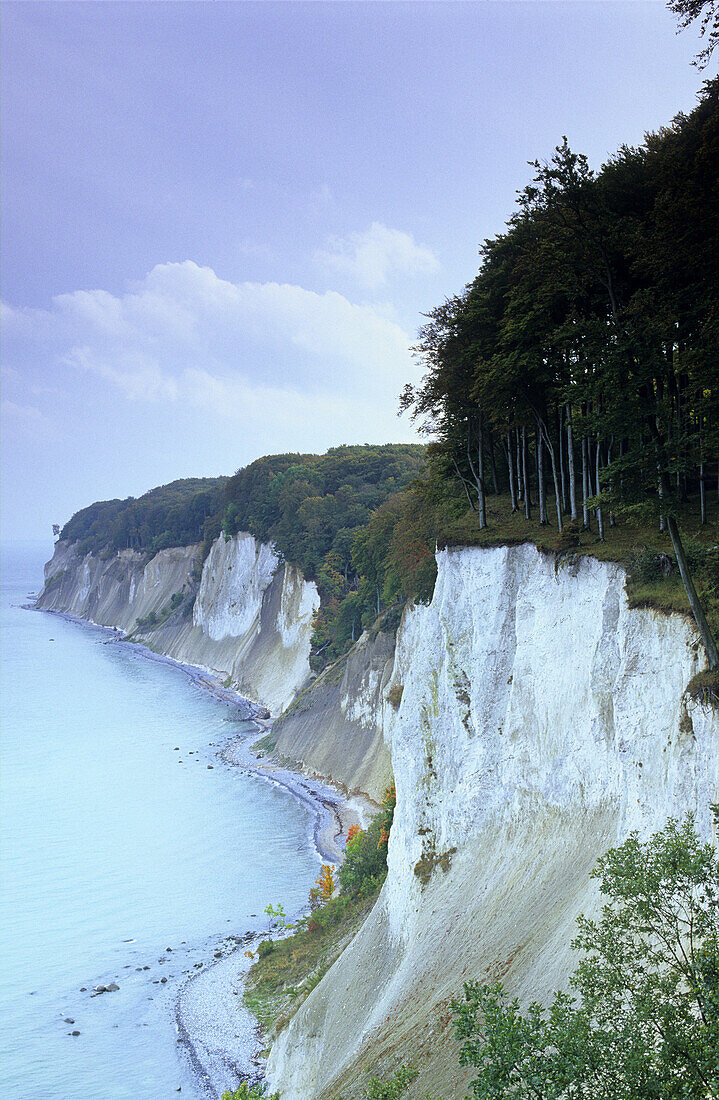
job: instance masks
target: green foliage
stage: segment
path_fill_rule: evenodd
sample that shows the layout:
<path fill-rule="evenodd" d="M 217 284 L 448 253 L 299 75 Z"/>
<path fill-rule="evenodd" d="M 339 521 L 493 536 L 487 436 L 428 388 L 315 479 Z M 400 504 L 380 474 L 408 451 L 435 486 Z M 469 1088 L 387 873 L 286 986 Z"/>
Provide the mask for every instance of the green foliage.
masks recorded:
<path fill-rule="evenodd" d="M 397 1100 L 417 1078 L 418 1073 L 412 1066 L 402 1065 L 387 1082 L 375 1077 L 371 1078 L 368 1087 L 364 1092 L 364 1097 L 368 1100 Z"/>
<path fill-rule="evenodd" d="M 227 478 L 182 479 L 154 489 L 137 499 L 131 498 L 96 503 L 76 513 L 63 528 L 60 538 L 72 542 L 78 542 L 81 553 L 97 552 L 108 548 L 114 550 L 130 548 L 154 553 L 167 547 L 188 545 L 202 540 L 206 532 L 206 525 L 219 510 Z"/>
<path fill-rule="evenodd" d="M 283 929 L 293 928 L 291 924 L 287 922 L 283 904 L 276 905 L 268 904 L 265 908 L 264 912 L 273 920 L 274 924 Z"/>
<path fill-rule="evenodd" d="M 700 843 L 690 817 L 682 825 L 672 820 L 645 844 L 634 834 L 620 847 L 605 853 L 594 872 L 606 900 L 600 921 L 578 918 L 579 934 L 571 946 L 584 953 L 569 983 L 578 996 L 557 992 L 549 1010 L 534 1002 L 523 1014 L 518 999 L 507 1002 L 501 984 L 466 983 L 463 1001 L 454 1003 L 457 1038 L 462 1042 L 460 1061 L 479 1070 L 471 1085 L 473 1097 L 487 1100 L 550 1098 L 573 1100 L 701 1100 L 719 1096 L 719 885 L 715 849 Z"/>
<path fill-rule="evenodd" d="M 316 581 L 322 605 L 314 623 L 312 667 L 317 671 L 345 652 L 366 626 L 372 623 L 380 610 L 408 591 L 412 583 L 402 586 L 396 566 L 388 561 L 389 543 L 404 499 L 400 493 L 423 470 L 425 449 L 415 445 L 386 445 L 331 448 L 326 455 L 279 455 L 262 458 L 236 473 L 227 483 L 222 528 L 227 539 L 240 530 L 247 530 L 263 541 L 273 541 L 281 554 L 300 568 L 306 578 Z"/>
<path fill-rule="evenodd" d="M 265 958 L 274 951 L 275 947 L 274 941 L 270 940 L 262 940 L 258 947 L 258 956 L 261 958 Z"/>
<path fill-rule="evenodd" d="M 344 861 L 339 870 L 340 897 L 348 897 L 354 899 L 362 899 L 375 893 L 386 877 L 387 869 L 387 845 L 396 802 L 396 793 L 393 785 L 385 791 L 381 812 L 373 820 L 366 830 L 361 830 L 347 843 Z"/>
<path fill-rule="evenodd" d="M 268 1086 L 264 1083 L 260 1083 L 250 1084 L 243 1082 L 238 1089 L 231 1092 L 225 1091 L 222 1095 L 222 1100 L 280 1100 L 280 1092 L 268 1095 L 267 1090 Z"/>
<path fill-rule="evenodd" d="M 631 576 L 633 580 L 651 583 L 661 581 L 663 577 L 668 576 L 672 569 L 672 563 L 668 556 L 648 547 L 641 547 L 632 552 L 629 563 Z"/>

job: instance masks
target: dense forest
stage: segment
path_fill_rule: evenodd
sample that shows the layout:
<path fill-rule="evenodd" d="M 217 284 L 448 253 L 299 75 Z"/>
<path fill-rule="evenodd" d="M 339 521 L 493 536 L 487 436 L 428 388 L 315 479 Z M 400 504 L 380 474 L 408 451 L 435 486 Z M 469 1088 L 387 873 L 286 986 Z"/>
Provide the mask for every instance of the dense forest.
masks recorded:
<path fill-rule="evenodd" d="M 480 273 L 461 293 L 429 312 L 416 349 L 427 370 L 421 385 L 406 388 L 401 403 L 431 436 L 433 479 L 463 493 L 480 532 L 488 526 L 488 495 L 506 492 L 512 512 L 561 532 L 594 531 L 601 543 L 616 524 L 654 524 L 667 535 L 712 667 L 719 666 L 717 648 L 692 577 L 691 562 L 682 538 L 682 521 L 692 509 L 700 527 L 709 521 L 719 490 L 719 79 L 705 83 L 695 110 L 676 119 L 637 148 L 622 147 L 596 174 L 564 139 L 549 164 L 534 163 L 535 177 L 519 196 L 518 207 L 503 233 L 483 243 Z"/>
<path fill-rule="evenodd" d="M 422 471 L 425 460 L 425 447 L 406 444 L 389 444 L 382 446 L 340 446 L 321 456 L 279 455 L 259 459 L 239 472 L 226 483 L 222 528 L 227 538 L 240 530 L 248 530 L 260 540 L 272 541 L 285 559 L 298 565 L 308 579 L 316 580 L 322 605 L 315 624 L 312 664 L 318 668 L 343 652 L 389 601 L 378 588 L 379 581 L 362 551 L 363 541 L 376 513 L 403 501 L 403 491 Z"/>
<path fill-rule="evenodd" d="M 283 454 L 260 458 L 229 478 L 181 480 L 152 490 L 141 497 L 95 503 L 74 515 L 61 531 L 61 538 L 78 543 L 81 553 L 111 553 L 128 548 L 153 554 L 164 548 L 203 542 L 205 553 L 222 531 L 227 539 L 242 529 L 273 543 L 283 558 L 297 565 L 318 587 L 322 604 L 316 623 L 313 663 L 317 668 L 344 651 L 377 614 L 400 596 L 415 595 L 413 584 L 385 583 L 389 567 L 388 516 L 392 527 L 409 506 L 403 491 L 420 475 L 425 463 L 425 446 L 389 444 L 381 446 L 340 446 L 322 455 Z M 426 538 L 421 559 L 433 561 Z"/>
<path fill-rule="evenodd" d="M 207 521 L 217 514 L 222 505 L 223 493 L 227 477 L 182 479 L 153 489 L 138 498 L 97 502 L 76 513 L 65 525 L 60 533 L 62 539 L 78 543 L 81 553 L 134 549 L 154 553 L 169 546 L 181 546 L 203 541 Z"/>

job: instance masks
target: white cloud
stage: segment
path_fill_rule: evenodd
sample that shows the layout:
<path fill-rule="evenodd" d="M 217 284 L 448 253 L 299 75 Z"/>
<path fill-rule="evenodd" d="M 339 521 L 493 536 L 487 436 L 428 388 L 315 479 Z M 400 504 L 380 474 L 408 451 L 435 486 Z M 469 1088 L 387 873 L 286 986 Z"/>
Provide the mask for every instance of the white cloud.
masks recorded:
<path fill-rule="evenodd" d="M 396 424 L 397 393 L 417 372 L 408 349 L 412 339 L 382 308 L 355 304 L 336 292 L 317 293 L 292 284 L 232 282 L 220 279 L 212 269 L 189 262 L 159 264 L 119 297 L 101 289 L 58 295 L 47 310 L 4 308 L 4 335 L 9 351 L 9 363 L 18 378 L 27 374 L 26 363 L 35 364 L 34 374 L 76 390 L 84 374 L 101 380 L 133 405 L 163 405 L 241 422 L 253 418 L 269 426 L 283 424 L 289 437 L 293 422 L 304 438 L 309 424 L 338 427 L 347 439 L 407 436 L 409 426 Z M 38 379 L 28 377 L 24 392 Z"/>
<path fill-rule="evenodd" d="M 407 276 L 433 274 L 439 270 L 440 264 L 434 253 L 424 245 L 418 245 L 411 234 L 389 228 L 375 221 L 365 233 L 354 233 L 346 238 L 330 238 L 325 249 L 316 252 L 315 259 L 331 269 L 350 276 L 366 289 L 375 290 L 386 285 L 392 276 Z"/>
<path fill-rule="evenodd" d="M 34 406 L 23 404 L 10 400 L 3 400 L 1 405 L 2 417 L 7 427 L 12 426 L 19 435 L 41 442 L 46 443 L 53 441 L 57 438 L 56 428 L 52 421 L 40 410 Z"/>

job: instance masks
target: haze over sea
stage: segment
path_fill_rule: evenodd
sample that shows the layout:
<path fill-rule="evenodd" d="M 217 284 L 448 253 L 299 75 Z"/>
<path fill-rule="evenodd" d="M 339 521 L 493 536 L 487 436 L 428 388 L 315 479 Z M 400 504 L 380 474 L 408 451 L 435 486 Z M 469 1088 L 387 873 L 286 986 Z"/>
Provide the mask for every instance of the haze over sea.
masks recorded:
<path fill-rule="evenodd" d="M 2 575 L 2 849 L 0 1015 L 3 1021 L 0 1095 L 18 1100 L 161 1100 L 177 1095 L 202 1096 L 179 1052 L 172 1014 L 177 987 L 200 961 L 206 966 L 224 936 L 266 926 L 265 905 L 281 901 L 289 913 L 301 908 L 318 868 L 308 813 L 287 791 L 222 764 L 216 756 L 220 744 L 249 726 L 234 721 L 232 709 L 195 685 L 179 668 L 149 660 L 128 644 L 117 644 L 108 632 L 21 607 L 41 586 L 47 546 L 4 547 Z M 92 997 L 92 987 L 114 981 L 120 990 Z"/>

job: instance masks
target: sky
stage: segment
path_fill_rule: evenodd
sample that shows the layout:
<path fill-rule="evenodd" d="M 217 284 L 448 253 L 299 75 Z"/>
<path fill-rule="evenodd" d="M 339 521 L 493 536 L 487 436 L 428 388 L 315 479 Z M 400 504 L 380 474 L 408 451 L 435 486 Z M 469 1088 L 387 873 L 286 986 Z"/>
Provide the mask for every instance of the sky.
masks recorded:
<path fill-rule="evenodd" d="M 660 0 L 479 0 L 475 2 L 101 2 L 48 3 L 4 1 L 2 11 L 2 246 L 1 253 L 2 541 L 50 538 L 51 528 L 94 500 L 133 496 L 180 477 L 230 474 L 265 453 L 323 451 L 338 444 L 416 441 L 412 421 L 397 416 L 399 392 L 423 373 L 410 351 L 426 312 L 461 290 L 478 271 L 480 242 L 501 231 L 536 160 L 547 160 L 563 136 L 597 168 L 614 152 L 694 107 L 701 81 L 715 72 L 691 66 L 700 41 L 693 28 L 677 36 L 675 19 Z"/>

